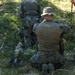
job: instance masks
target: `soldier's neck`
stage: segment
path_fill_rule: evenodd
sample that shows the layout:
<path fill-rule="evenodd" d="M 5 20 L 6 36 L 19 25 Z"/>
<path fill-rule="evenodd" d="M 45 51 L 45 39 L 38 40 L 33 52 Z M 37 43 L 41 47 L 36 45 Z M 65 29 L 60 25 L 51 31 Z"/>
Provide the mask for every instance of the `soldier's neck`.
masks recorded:
<path fill-rule="evenodd" d="M 44 19 L 44 21 L 47 21 L 52 22 L 53 20 Z"/>

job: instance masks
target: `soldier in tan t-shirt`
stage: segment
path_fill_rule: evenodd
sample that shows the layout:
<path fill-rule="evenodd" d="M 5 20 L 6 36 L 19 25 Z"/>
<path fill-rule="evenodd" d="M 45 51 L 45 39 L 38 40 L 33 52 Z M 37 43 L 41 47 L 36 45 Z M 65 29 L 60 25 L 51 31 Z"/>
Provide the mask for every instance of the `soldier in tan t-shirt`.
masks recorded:
<path fill-rule="evenodd" d="M 69 31 L 69 27 L 65 24 L 60 23 L 53 21 L 54 19 L 54 13 L 52 8 L 50 7 L 45 7 L 43 11 L 43 15 L 42 13 L 41 15 L 44 20 L 40 23 L 35 25 L 34 26 L 33 30 L 37 36 L 38 44 L 38 50 L 36 54 L 35 54 L 31 57 L 30 61 L 32 65 L 36 65 L 36 67 L 41 67 L 42 69 L 42 75 L 47 75 L 49 73 L 51 75 L 53 72 L 55 67 L 56 69 L 58 66 L 56 68 L 57 63 L 59 65 L 63 65 L 65 59 L 63 55 L 62 56 L 59 44 L 60 39 L 63 37 L 63 34 Z M 59 51 L 60 49 L 60 53 Z"/>

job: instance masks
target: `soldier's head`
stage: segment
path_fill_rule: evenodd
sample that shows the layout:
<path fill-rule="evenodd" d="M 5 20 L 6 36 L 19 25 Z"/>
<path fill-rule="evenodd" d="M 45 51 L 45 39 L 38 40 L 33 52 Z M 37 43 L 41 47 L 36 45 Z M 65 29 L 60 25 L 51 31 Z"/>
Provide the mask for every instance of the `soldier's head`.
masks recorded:
<path fill-rule="evenodd" d="M 43 13 L 41 14 L 42 18 L 49 20 L 53 20 L 54 13 L 52 8 L 50 7 L 46 7 L 43 9 Z"/>

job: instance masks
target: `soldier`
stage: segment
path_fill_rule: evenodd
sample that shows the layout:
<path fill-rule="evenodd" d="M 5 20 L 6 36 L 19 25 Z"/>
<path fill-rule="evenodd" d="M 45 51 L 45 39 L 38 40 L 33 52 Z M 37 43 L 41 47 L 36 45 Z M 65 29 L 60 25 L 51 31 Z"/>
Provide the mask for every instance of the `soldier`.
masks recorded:
<path fill-rule="evenodd" d="M 22 27 L 20 29 L 19 36 L 20 34 L 21 41 L 23 45 L 23 46 L 26 50 L 27 48 L 32 46 L 36 44 L 36 36 L 33 32 L 32 30 L 33 26 L 35 23 L 39 23 L 40 19 L 40 7 L 37 1 L 35 0 L 24 0 L 19 7 L 18 11 L 19 17 L 22 21 Z"/>
<path fill-rule="evenodd" d="M 35 33 L 37 37 L 38 43 L 38 52 L 31 57 L 30 61 L 31 65 L 38 68 L 39 67 L 41 67 L 42 71 L 42 75 L 48 75 L 46 74 L 52 75 L 52 74 L 54 70 L 54 69 L 59 68 L 60 68 L 60 66 L 64 64 L 64 59 L 65 61 L 64 55 L 63 57 L 61 49 L 59 53 L 60 46 L 59 48 L 59 43 L 60 39 L 64 36 L 61 34 L 63 34 L 69 31 L 69 27 L 65 24 L 64 24 L 57 22 L 53 21 L 54 17 L 54 13 L 52 8 L 50 7 L 45 7 L 43 11 L 43 14 L 41 14 L 42 18 L 44 19 L 41 23 L 37 24 L 34 25 L 33 30 Z"/>

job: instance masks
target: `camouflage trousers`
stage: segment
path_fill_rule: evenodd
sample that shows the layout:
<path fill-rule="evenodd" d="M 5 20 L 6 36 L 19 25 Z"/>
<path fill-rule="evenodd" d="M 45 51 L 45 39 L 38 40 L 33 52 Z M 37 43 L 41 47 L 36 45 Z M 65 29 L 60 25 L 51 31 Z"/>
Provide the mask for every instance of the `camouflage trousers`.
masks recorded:
<path fill-rule="evenodd" d="M 46 53 L 38 51 L 38 52 L 31 57 L 30 62 L 30 63 L 34 65 L 34 64 L 49 64 L 47 63 L 58 64 L 56 63 L 64 64 L 64 62 L 65 58 L 57 52 L 58 53 L 53 54 L 53 53 L 46 52 Z M 38 65 L 36 65 L 36 66 L 37 66 Z"/>
<path fill-rule="evenodd" d="M 22 20 L 23 25 L 20 30 L 20 32 L 19 32 L 22 43 L 24 48 L 26 48 L 31 47 L 37 43 L 37 41 L 35 33 L 33 31 L 33 27 L 35 23 L 39 22 L 39 20 L 38 16 L 34 16 L 28 15 Z"/>

